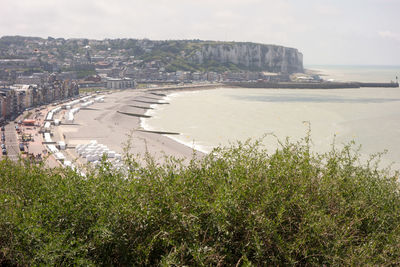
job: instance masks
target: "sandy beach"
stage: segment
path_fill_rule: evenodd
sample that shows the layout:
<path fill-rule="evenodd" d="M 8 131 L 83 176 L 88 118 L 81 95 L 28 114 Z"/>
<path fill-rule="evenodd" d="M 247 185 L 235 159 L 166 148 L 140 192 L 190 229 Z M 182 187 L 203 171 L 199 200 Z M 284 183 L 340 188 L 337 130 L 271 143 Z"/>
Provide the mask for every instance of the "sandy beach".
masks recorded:
<path fill-rule="evenodd" d="M 129 140 L 131 146 L 130 153 L 143 155 L 148 151 L 158 162 L 162 162 L 165 156 L 172 156 L 176 158 L 190 160 L 193 156 L 194 150 L 159 133 L 144 132 L 140 125 L 140 119 L 137 115 L 144 115 L 151 105 L 163 99 L 163 94 L 172 93 L 173 91 L 169 92 L 132 89 L 106 94 L 104 102 L 94 104 L 88 108 L 83 108 L 76 114 L 74 123 L 69 125 L 64 123 L 57 127 L 55 133 L 57 139 L 64 140 L 69 147 L 74 147 L 79 144 L 86 144 L 93 140 L 105 145 L 117 153 L 123 154 Z M 73 158 L 77 156 L 72 149 L 67 149 L 67 153 Z M 196 152 L 198 157 L 204 155 L 200 152 Z M 81 159 L 80 163 L 86 163 Z"/>

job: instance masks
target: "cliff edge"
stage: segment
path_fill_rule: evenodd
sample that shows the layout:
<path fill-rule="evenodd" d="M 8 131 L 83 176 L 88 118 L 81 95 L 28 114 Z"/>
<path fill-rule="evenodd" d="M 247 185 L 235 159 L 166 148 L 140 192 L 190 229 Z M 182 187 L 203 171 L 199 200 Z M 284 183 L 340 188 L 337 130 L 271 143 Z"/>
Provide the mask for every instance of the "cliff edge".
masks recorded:
<path fill-rule="evenodd" d="M 207 65 L 213 61 L 222 64 L 234 64 L 240 69 L 245 69 L 255 71 L 265 71 L 279 73 L 294 73 L 303 72 L 303 55 L 297 49 L 274 45 L 268 45 L 252 43 L 205 43 L 191 55 L 187 58 L 189 62 L 201 65 Z"/>

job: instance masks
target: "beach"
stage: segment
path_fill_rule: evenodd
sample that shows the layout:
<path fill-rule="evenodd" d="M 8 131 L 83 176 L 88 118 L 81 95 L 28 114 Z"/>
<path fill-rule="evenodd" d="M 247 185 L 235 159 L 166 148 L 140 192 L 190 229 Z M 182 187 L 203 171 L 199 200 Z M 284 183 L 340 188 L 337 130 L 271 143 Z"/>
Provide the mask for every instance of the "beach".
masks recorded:
<path fill-rule="evenodd" d="M 144 90 L 132 89 L 106 94 L 104 102 L 94 104 L 88 108 L 83 108 L 76 114 L 74 123 L 70 124 L 62 124 L 56 128 L 55 135 L 57 139 L 61 139 L 65 141 L 69 147 L 73 148 L 80 144 L 86 144 L 93 140 L 100 144 L 106 145 L 111 150 L 123 155 L 130 142 L 130 153 L 143 156 L 148 153 L 154 157 L 158 163 L 163 162 L 164 156 L 170 156 L 187 161 L 193 157 L 194 151 L 193 149 L 177 142 L 161 134 L 157 133 L 146 132 L 141 126 L 140 115 L 145 115 L 146 111 L 153 105 L 158 102 L 163 102 L 163 97 L 164 93 L 151 90 Z M 72 159 L 79 156 L 71 149 L 67 149 L 67 153 Z M 203 153 L 196 151 L 198 157 L 204 155 Z M 85 163 L 81 158 L 79 163 Z"/>
<path fill-rule="evenodd" d="M 65 142 L 67 149 L 62 151 L 67 161 L 77 166 L 88 163 L 88 158 L 78 155 L 76 147 L 94 142 L 104 146 L 117 155 L 124 155 L 128 146 L 130 154 L 139 155 L 142 161 L 146 153 L 152 155 L 158 163 L 163 163 L 165 156 L 171 156 L 188 162 L 196 151 L 196 157 L 202 157 L 216 146 L 227 146 L 238 141 L 254 140 L 266 135 L 262 142 L 271 152 L 280 146 L 277 139 L 284 140 L 289 137 L 293 140 L 299 140 L 305 136 L 309 124 L 311 127 L 314 150 L 318 152 L 327 152 L 331 147 L 333 140 L 340 146 L 352 141 L 362 145 L 361 152 L 365 158 L 388 149 L 388 153 L 382 159 L 386 166 L 396 161 L 395 168 L 399 168 L 398 120 L 400 95 L 397 88 L 327 89 L 268 89 L 230 88 L 216 83 L 204 86 L 168 87 L 101 91 L 89 96 L 81 95 L 76 108 L 80 108 L 72 122 L 67 122 L 67 115 L 71 110 L 65 109 L 65 104 L 56 104 L 61 110 L 54 117 L 62 122 L 58 127 L 52 122 L 50 128 L 53 143 Z M 33 131 L 37 145 L 31 144 L 29 151 L 37 154 L 47 147 L 49 143 L 40 144 L 44 139 Z M 47 166 L 61 165 L 55 160 Z M 92 101 L 99 97 L 104 97 L 104 101 Z M 44 112 L 48 112 L 54 105 L 49 105 Z M 89 102 L 94 102 L 89 106 L 84 105 Z"/>

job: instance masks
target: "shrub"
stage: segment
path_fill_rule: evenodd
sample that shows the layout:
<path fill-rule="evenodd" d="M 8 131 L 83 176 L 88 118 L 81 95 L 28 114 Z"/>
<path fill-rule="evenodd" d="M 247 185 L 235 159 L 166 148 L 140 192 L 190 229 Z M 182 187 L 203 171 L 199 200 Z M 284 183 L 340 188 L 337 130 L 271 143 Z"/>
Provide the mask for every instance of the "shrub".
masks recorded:
<path fill-rule="evenodd" d="M 263 149 L 258 142 L 239 143 L 227 148 L 218 148 L 200 160 L 194 160 L 185 165 L 173 158 L 166 158 L 162 165 L 147 156 L 145 166 L 140 166 L 138 158 L 128 155 L 125 160 L 130 169 L 129 173 L 115 170 L 105 161 L 97 171 L 90 172 L 85 179 L 70 169 L 47 169 L 42 166 L 33 166 L 23 162 L 13 163 L 7 160 L 0 161 L 0 265 L 223 265 L 400 265 L 400 198 L 397 172 L 393 174 L 388 170 L 380 170 L 370 162 L 362 164 L 353 145 L 349 145 L 340 150 L 334 148 L 326 154 L 314 154 L 307 138 L 299 143 L 283 143 L 282 148 L 271 153 Z"/>

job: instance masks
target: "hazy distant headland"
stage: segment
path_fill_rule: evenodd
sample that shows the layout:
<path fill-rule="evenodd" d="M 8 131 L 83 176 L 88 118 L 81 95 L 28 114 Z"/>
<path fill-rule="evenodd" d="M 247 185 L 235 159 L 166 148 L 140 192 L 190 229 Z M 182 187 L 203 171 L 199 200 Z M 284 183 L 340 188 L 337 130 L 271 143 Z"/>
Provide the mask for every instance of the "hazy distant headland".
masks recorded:
<path fill-rule="evenodd" d="M 105 60 L 111 56 L 130 58 L 133 65 L 137 67 L 153 67 L 166 72 L 185 71 L 198 72 L 211 71 L 219 73 L 226 71 L 236 72 L 241 71 L 261 71 L 288 74 L 303 72 L 303 55 L 297 49 L 276 45 L 261 44 L 248 42 L 232 42 L 189 40 L 172 40 L 156 41 L 145 39 L 108 39 L 100 40 L 80 39 L 48 38 L 13 36 L 2 36 L 0 40 L 0 58 L 4 59 L 11 58 L 28 58 L 32 56 L 40 56 L 41 60 L 60 67 L 66 69 L 70 68 L 74 65 L 90 62 L 101 67 L 106 64 Z"/>

